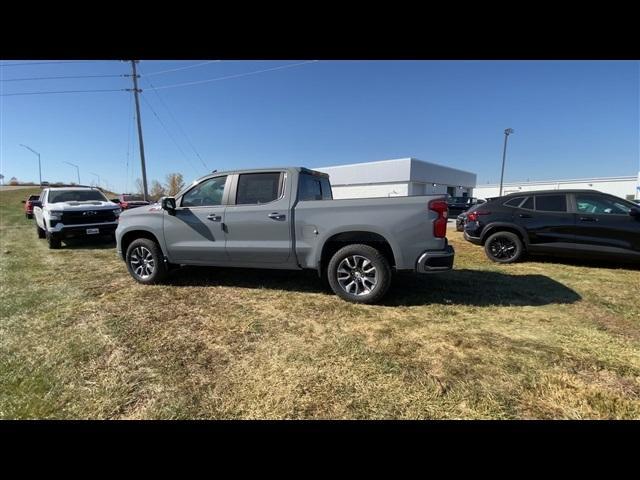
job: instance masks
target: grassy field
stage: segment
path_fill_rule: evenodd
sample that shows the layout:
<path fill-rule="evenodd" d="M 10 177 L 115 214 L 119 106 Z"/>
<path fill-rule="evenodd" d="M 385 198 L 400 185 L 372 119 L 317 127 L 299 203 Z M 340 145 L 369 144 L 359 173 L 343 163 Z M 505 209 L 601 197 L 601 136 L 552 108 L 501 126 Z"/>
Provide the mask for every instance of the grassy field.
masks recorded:
<path fill-rule="evenodd" d="M 314 273 L 193 268 L 177 271 L 167 285 L 145 287 L 133 282 L 111 244 L 79 243 L 49 252 L 44 240 L 37 240 L 34 224 L 23 217 L 20 201 L 28 191 L 0 191 L 0 418 L 569 418 L 640 418 L 640 270 L 555 262 L 547 259 L 503 266 L 490 263 L 480 248 L 467 243 L 453 230 L 448 234 L 457 251 L 455 271 L 433 276 L 398 275 L 384 305 L 366 306 L 347 304 L 324 290 Z"/>

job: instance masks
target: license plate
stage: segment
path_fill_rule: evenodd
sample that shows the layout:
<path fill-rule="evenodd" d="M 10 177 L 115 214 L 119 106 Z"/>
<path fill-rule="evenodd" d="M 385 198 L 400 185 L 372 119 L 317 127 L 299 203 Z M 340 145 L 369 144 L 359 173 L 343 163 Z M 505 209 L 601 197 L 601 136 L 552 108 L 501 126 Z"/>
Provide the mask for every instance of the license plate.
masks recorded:
<path fill-rule="evenodd" d="M 99 233 L 99 229 L 97 228 L 89 228 L 91 229 L 86 229 L 86 233 L 89 234 L 97 234 Z"/>

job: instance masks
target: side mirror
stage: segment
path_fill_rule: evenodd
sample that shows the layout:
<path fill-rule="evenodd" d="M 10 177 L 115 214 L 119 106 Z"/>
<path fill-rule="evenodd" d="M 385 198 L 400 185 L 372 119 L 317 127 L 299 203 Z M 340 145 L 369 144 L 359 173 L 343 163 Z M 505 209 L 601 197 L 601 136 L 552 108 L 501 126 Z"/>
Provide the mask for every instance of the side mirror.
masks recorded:
<path fill-rule="evenodd" d="M 39 200 L 35 200 L 33 201 L 32 202 L 32 207 L 40 207 L 42 206 L 42 202 Z"/>
<path fill-rule="evenodd" d="M 640 218 L 640 208 L 632 207 L 631 207 L 629 211 L 629 215 L 634 216 L 632 217 Z"/>
<path fill-rule="evenodd" d="M 168 211 L 170 215 L 175 212 L 176 206 L 176 202 L 174 197 L 162 197 L 160 203 L 161 201 L 161 208 Z"/>
<path fill-rule="evenodd" d="M 111 202 L 115 203 L 120 204 L 120 200 L 116 198 L 114 199 L 110 199 Z"/>
<path fill-rule="evenodd" d="M 26 203 L 26 200 L 22 200 L 21 203 L 24 204 Z"/>

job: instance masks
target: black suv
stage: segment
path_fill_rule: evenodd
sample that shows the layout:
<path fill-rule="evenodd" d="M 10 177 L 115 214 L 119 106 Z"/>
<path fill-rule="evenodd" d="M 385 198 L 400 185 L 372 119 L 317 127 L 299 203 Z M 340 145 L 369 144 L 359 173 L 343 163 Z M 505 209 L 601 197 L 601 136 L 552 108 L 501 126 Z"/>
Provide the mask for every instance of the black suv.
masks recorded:
<path fill-rule="evenodd" d="M 640 207 L 632 202 L 594 190 L 551 190 L 511 194 L 491 200 L 468 213 L 464 229 L 464 238 L 475 244 L 484 245 L 487 256 L 495 262 L 508 263 L 517 261 L 525 253 L 561 254 L 568 256 L 611 258 L 622 260 L 640 261 Z"/>

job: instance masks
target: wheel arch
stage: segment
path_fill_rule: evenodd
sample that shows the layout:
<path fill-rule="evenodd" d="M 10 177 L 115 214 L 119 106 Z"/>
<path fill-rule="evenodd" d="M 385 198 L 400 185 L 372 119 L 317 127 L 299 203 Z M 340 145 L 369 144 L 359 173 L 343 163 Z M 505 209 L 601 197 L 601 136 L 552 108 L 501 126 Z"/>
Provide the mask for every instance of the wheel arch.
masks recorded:
<path fill-rule="evenodd" d="M 318 274 L 322 275 L 325 267 L 329 264 L 331 257 L 342 247 L 353 244 L 361 244 L 368 245 L 380 251 L 385 257 L 392 268 L 396 266 L 396 257 L 391 243 L 381 234 L 376 232 L 361 230 L 350 230 L 336 233 L 326 239 L 322 246 L 318 263 Z"/>
<path fill-rule="evenodd" d="M 511 232 L 517 235 L 523 243 L 526 249 L 529 243 L 527 234 L 525 230 L 520 226 L 516 225 L 512 223 L 507 223 L 497 222 L 488 224 L 483 230 L 481 237 L 481 245 L 485 245 L 487 239 L 493 234 L 502 231 L 506 231 Z"/>
<path fill-rule="evenodd" d="M 166 256 L 162 245 L 157 236 L 153 232 L 146 230 L 137 229 L 128 231 L 122 235 L 121 240 L 121 255 L 123 260 L 126 260 L 126 253 L 129 246 L 132 242 L 136 240 L 141 238 L 145 238 L 153 241 L 158 244 L 162 253 Z"/>

